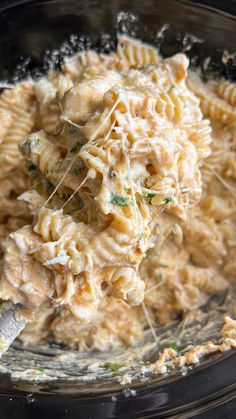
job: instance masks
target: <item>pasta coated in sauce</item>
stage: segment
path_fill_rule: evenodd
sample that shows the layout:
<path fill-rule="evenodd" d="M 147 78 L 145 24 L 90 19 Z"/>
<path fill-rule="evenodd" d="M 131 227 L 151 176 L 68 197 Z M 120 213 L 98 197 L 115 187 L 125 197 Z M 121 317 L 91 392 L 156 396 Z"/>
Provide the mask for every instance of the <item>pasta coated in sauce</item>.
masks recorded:
<path fill-rule="evenodd" d="M 235 85 L 225 81 L 204 83 L 197 73 L 188 72 L 188 59 L 183 53 L 163 60 L 153 47 L 121 35 L 118 40 L 117 52 L 105 55 L 90 51 L 82 52 L 65 61 L 60 72 L 51 71 L 38 81 L 26 81 L 3 93 L 0 99 L 0 160 L 1 168 L 0 249 L 2 253 L 0 295 L 1 299 L 11 299 L 41 312 L 39 320 L 22 333 L 22 340 L 31 341 L 52 332 L 55 340 L 83 350 L 94 348 L 101 350 L 121 344 L 131 345 L 140 339 L 147 322 L 140 304 L 144 302 L 152 320 L 164 324 L 179 315 L 200 307 L 209 295 L 224 290 L 233 276 L 235 262 L 233 258 L 235 242 L 236 176 L 234 134 L 235 114 Z"/>

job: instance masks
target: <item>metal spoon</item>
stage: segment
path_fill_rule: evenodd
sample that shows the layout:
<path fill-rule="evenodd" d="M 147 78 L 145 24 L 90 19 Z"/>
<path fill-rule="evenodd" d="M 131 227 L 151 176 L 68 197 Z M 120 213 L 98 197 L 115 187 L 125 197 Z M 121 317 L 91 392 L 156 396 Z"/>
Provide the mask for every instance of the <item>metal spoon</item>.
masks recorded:
<path fill-rule="evenodd" d="M 18 304 L 14 305 L 13 303 L 9 302 L 5 302 L 0 305 L 0 359 L 7 350 L 12 343 L 18 336 L 24 328 L 29 321 L 26 317 L 21 314 L 22 306 Z"/>

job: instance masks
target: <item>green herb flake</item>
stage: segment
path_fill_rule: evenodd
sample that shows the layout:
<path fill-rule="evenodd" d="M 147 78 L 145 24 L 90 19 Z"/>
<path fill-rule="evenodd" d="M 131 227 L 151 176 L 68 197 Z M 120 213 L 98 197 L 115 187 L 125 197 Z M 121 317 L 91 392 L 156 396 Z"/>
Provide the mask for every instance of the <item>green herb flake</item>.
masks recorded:
<path fill-rule="evenodd" d="M 171 203 L 173 199 L 172 197 L 166 197 L 163 202 L 166 206 L 167 205 Z"/>
<path fill-rule="evenodd" d="M 145 199 L 150 205 L 152 200 L 156 194 L 154 193 L 148 193 L 145 195 Z"/>
<path fill-rule="evenodd" d="M 83 161 L 79 161 L 74 167 L 73 172 L 76 176 L 77 175 L 84 170 L 85 166 Z"/>
<path fill-rule="evenodd" d="M 38 176 L 38 172 L 37 168 L 38 169 L 36 165 L 30 161 L 26 161 L 25 166 L 25 170 L 26 174 L 30 176 L 32 179 L 36 179 Z"/>
<path fill-rule="evenodd" d="M 82 144 L 78 142 L 72 147 L 72 150 L 71 148 L 70 153 L 74 154 L 80 150 L 82 146 Z"/>
<path fill-rule="evenodd" d="M 129 206 L 129 202 L 128 198 L 120 194 L 117 194 L 113 192 L 111 194 L 110 203 L 111 203 L 122 206 Z"/>
<path fill-rule="evenodd" d="M 114 169 L 111 169 L 109 173 L 109 177 L 112 178 L 116 177 L 116 171 L 115 173 Z"/>
<path fill-rule="evenodd" d="M 44 373 L 46 371 L 42 368 L 37 368 L 37 372 L 38 371 L 42 373 Z"/>
<path fill-rule="evenodd" d="M 114 372 L 118 371 L 122 366 L 122 364 L 114 363 L 110 362 L 106 362 L 106 363 L 102 365 L 102 367 L 108 370 L 110 370 Z"/>
<path fill-rule="evenodd" d="M 124 187 L 125 192 L 128 193 L 129 193 L 130 189 L 131 188 L 128 188 Z"/>
<path fill-rule="evenodd" d="M 177 343 L 172 343 L 168 346 L 170 346 L 170 348 L 174 350 L 178 353 L 180 352 L 180 350 L 176 344 Z"/>
<path fill-rule="evenodd" d="M 138 239 L 140 241 L 144 238 L 144 234 L 143 233 L 141 234 L 140 235 Z"/>

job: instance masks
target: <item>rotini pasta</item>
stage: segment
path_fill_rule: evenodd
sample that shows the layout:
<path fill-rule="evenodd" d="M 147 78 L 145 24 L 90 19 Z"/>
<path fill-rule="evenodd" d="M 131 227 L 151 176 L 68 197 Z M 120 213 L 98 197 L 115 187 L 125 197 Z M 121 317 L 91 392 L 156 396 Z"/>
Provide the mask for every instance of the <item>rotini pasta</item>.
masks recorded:
<path fill-rule="evenodd" d="M 38 108 L 37 122 L 40 128 L 41 128 L 48 134 L 58 134 L 62 128 L 62 123 L 60 117 L 61 113 L 60 100 L 64 95 L 73 85 L 72 81 L 67 77 L 62 74 L 50 71 L 47 78 L 43 78 L 38 81 L 35 87 L 35 91 L 37 100 Z"/>
<path fill-rule="evenodd" d="M 223 99 L 219 98 L 216 93 L 210 89 L 208 85 L 204 85 L 200 78 L 196 74 L 192 74 L 192 77 L 189 78 L 187 83 L 190 89 L 200 98 L 201 104 L 201 108 L 205 116 L 209 117 L 213 122 L 217 121 L 223 124 L 234 124 L 236 115 L 235 113 L 235 109 L 228 103 Z"/>
<path fill-rule="evenodd" d="M 104 55 L 106 54 L 99 54 L 92 50 L 87 50 L 89 51 L 84 51 L 80 52 L 69 58 L 66 58 L 64 63 L 62 67 L 64 74 L 69 77 L 75 82 L 80 81 L 85 78 L 90 78 L 90 76 L 94 77 L 99 74 L 108 69 L 114 69 L 116 61 L 114 54 Z"/>
<path fill-rule="evenodd" d="M 4 137 L 1 142 L 0 151 L 1 178 L 5 177 L 8 173 L 11 170 L 18 167 L 21 156 L 18 150 L 18 145 L 24 138 L 34 127 L 34 115 L 35 111 L 33 99 L 33 85 L 30 81 L 19 84 L 14 88 L 3 93 L 3 94 L 0 100 L 0 111 L 7 113 L 4 118 L 8 120 L 3 126 Z"/>
<path fill-rule="evenodd" d="M 223 81 L 214 82 L 213 84 L 213 88 L 218 95 L 232 106 L 235 107 L 236 105 L 236 91 L 235 84 L 225 80 L 221 80 Z"/>
<path fill-rule="evenodd" d="M 117 67 L 121 70 L 127 69 L 131 67 L 143 67 L 146 65 L 154 64 L 158 64 L 161 60 L 160 56 L 158 55 L 157 50 L 153 47 L 149 45 L 132 39 L 124 35 L 120 35 L 118 38 L 117 51 L 118 62 Z"/>

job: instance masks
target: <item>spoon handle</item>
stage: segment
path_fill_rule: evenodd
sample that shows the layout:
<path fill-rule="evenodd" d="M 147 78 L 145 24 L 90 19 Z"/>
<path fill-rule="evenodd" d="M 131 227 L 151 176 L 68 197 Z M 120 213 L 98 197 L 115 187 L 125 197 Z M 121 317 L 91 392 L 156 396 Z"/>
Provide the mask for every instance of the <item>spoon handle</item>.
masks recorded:
<path fill-rule="evenodd" d="M 22 307 L 19 305 L 15 305 L 9 302 L 3 302 L 0 307 L 0 358 L 7 351 L 9 347 L 12 343 L 18 336 L 22 330 L 23 330 L 27 323 L 27 319 L 20 315 L 19 309 Z"/>

